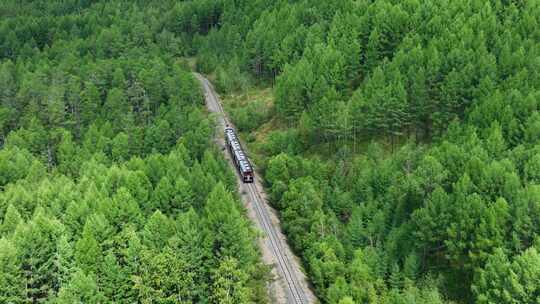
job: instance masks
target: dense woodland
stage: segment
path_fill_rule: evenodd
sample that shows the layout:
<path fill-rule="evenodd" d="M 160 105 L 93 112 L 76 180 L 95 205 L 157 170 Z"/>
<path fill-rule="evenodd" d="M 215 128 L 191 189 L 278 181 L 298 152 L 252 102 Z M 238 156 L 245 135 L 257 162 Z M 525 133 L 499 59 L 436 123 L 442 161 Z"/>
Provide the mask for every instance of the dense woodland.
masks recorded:
<path fill-rule="evenodd" d="M 275 97 L 274 106 L 261 112 L 265 102 L 255 101 L 245 106 L 231 108 L 231 115 L 244 133 L 263 173 L 273 203 L 279 211 L 290 242 L 302 259 L 320 300 L 326 303 L 537 303 L 540 299 L 540 2 L 531 0 L 445 0 L 241 1 L 193 1 L 182 4 L 197 12 L 198 22 L 184 23 L 184 30 L 191 30 L 199 69 L 214 74 L 218 86 L 224 92 L 241 92 L 253 85 L 272 85 Z"/>
<path fill-rule="evenodd" d="M 5 0 L 0 6 L 0 125 L 3 148 L 0 152 L 0 302 L 14 303 L 135 303 L 248 303 L 265 300 L 254 235 L 233 193 L 234 176 L 209 143 L 214 129 L 202 110 L 202 99 L 195 81 L 176 59 L 183 57 L 197 57 L 197 70 L 213 75 L 221 92 L 241 92 L 255 85 L 273 86 L 275 102 L 266 112 L 258 102 L 230 113 L 250 143 L 290 243 L 301 258 L 321 303 L 536 303 L 540 301 L 540 1 L 530 0 L 338 0 L 237 0 L 147 1 L 25 1 Z"/>
<path fill-rule="evenodd" d="M 234 174 L 212 143 L 213 124 L 206 114 L 199 84 L 178 57 L 183 51 L 181 39 L 164 29 L 160 17 L 169 6 L 152 7 L 127 1 L 16 1 L 0 4 L 0 227 L 0 304 L 40 303 L 266 303 L 265 283 L 267 270 L 261 267 L 255 232 L 245 217 L 243 209 L 237 198 Z"/>

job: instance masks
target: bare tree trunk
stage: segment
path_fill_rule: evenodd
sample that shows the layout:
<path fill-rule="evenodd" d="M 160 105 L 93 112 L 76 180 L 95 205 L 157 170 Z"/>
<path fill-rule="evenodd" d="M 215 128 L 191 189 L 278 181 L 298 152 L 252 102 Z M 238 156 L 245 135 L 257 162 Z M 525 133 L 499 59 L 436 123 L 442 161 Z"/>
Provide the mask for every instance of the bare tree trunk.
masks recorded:
<path fill-rule="evenodd" d="M 47 146 L 47 151 L 48 167 L 49 171 L 52 170 L 53 164 L 54 166 L 53 161 L 52 149 L 50 144 L 50 140 L 49 139 Z"/>

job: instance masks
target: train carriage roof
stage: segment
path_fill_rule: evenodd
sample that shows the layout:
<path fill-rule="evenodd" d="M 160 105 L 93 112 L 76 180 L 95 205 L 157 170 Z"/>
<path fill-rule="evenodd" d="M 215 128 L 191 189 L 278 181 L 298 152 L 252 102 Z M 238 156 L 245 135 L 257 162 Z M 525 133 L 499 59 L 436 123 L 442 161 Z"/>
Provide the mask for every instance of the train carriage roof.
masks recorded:
<path fill-rule="evenodd" d="M 225 134 L 227 139 L 231 146 L 236 159 L 238 160 L 241 171 L 245 173 L 253 171 L 251 164 L 244 151 L 235 133 L 234 129 L 230 128 L 225 128 Z"/>

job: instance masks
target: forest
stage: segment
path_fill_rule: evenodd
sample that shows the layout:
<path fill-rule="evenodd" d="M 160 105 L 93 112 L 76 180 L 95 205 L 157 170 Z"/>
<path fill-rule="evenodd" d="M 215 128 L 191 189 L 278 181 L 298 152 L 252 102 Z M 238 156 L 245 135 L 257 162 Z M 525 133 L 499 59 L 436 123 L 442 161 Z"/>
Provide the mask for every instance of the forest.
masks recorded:
<path fill-rule="evenodd" d="M 184 61 L 179 58 L 185 43 L 165 29 L 159 17 L 169 6 L 155 6 L 129 1 L 29 1 L 7 0 L 0 4 L 0 209 L 0 304 L 41 303 L 267 303 L 266 290 L 267 274 L 256 245 L 257 233 L 246 218 L 236 192 L 236 181 L 233 172 L 213 144 L 214 123 L 206 113 L 199 84 Z"/>
<path fill-rule="evenodd" d="M 211 142 L 215 126 L 203 109 L 203 98 L 184 58 L 195 59 L 195 69 L 210 76 L 221 93 L 234 99 L 250 91 L 270 92 L 271 97 L 224 105 L 241 131 L 294 251 L 299 255 L 320 302 L 331 304 L 370 303 L 397 304 L 482 303 L 536 303 L 540 302 L 540 4 L 539 0 L 190 0 L 186 1 L 4 0 L 0 6 L 0 303 L 268 303 L 264 288 L 268 279 L 256 245 L 257 234 L 245 217 L 235 189 L 234 175 Z"/>
<path fill-rule="evenodd" d="M 301 258 L 320 301 L 324 303 L 537 303 L 540 299 L 540 41 L 540 2 L 530 0 L 404 0 L 365 0 L 223 1 L 193 1 L 175 6 L 196 10 L 199 23 L 184 24 L 184 30 L 190 32 L 198 69 L 213 76 L 218 87 L 230 100 L 226 107 L 248 143 L 253 159 L 263 175 L 273 205 L 278 211 L 290 243 Z"/>

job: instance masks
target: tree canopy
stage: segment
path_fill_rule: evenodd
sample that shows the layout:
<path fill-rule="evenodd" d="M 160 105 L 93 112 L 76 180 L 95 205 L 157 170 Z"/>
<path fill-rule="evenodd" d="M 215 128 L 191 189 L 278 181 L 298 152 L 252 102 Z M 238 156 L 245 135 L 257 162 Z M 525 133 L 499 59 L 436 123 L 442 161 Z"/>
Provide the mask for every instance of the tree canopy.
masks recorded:
<path fill-rule="evenodd" d="M 469 0 L 447 1 L 348 1 L 225 1 L 219 1 L 219 21 L 208 31 L 202 28 L 196 33 L 198 68 L 203 71 L 217 71 L 224 91 L 231 93 L 231 116 L 239 125 L 264 175 L 271 200 L 280 213 L 284 229 L 294 249 L 301 257 L 319 297 L 325 303 L 532 303 L 539 300 L 535 274 L 538 245 L 539 189 L 538 180 L 540 144 L 539 132 L 540 88 L 540 6 L 538 1 Z M 247 78 L 255 86 L 272 86 L 273 104 L 261 104 L 260 100 L 235 101 L 244 90 L 229 79 Z M 258 119 L 263 107 L 270 114 Z M 191 1 L 193 8 L 203 1 Z"/>
<path fill-rule="evenodd" d="M 202 94 L 198 83 L 184 62 L 177 57 L 191 47 L 179 36 L 171 34 L 158 19 L 173 5 L 172 1 L 159 4 L 127 1 L 8 1 L 0 5 L 0 187 L 0 303 L 266 303 L 266 268 L 262 267 L 256 243 L 257 235 L 245 217 L 237 196 L 234 175 L 217 149 L 212 145 L 213 123 L 204 111 Z M 190 7 L 178 7 L 188 17 Z"/>

